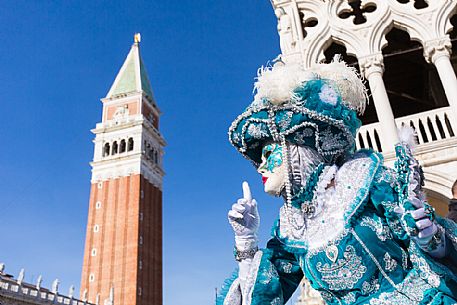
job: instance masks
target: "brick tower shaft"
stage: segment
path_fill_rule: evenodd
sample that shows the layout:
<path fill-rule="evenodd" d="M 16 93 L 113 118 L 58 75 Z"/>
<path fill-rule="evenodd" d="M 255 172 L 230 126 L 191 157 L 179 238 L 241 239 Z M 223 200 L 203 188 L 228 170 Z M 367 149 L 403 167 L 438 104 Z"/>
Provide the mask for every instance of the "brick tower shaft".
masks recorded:
<path fill-rule="evenodd" d="M 102 121 L 92 131 L 95 135 L 94 158 L 92 164 L 92 176 L 84 258 L 81 282 L 81 299 L 102 305 L 162 305 L 162 178 L 164 174 L 162 168 L 162 158 L 165 142 L 158 129 L 160 112 L 154 100 L 150 83 L 139 50 L 139 34 L 136 34 L 134 43 L 107 96 L 102 99 L 103 105 Z"/>

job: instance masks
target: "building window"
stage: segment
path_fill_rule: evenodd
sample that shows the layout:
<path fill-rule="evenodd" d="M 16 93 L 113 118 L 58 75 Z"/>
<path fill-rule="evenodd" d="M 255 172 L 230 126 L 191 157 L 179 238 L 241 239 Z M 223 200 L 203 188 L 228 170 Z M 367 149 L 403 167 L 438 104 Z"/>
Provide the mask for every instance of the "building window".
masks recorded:
<path fill-rule="evenodd" d="M 142 189 L 140 193 L 141 199 L 145 198 L 144 197 L 144 192 Z"/>
<path fill-rule="evenodd" d="M 155 118 L 155 117 L 151 111 L 147 117 L 149 121 L 153 124 L 154 124 L 156 119 Z"/>
<path fill-rule="evenodd" d="M 94 274 L 92 272 L 89 276 L 89 282 L 94 282 L 95 278 Z"/>
<path fill-rule="evenodd" d="M 154 150 L 154 148 L 151 148 L 149 144 L 148 143 L 147 152 L 147 156 L 152 160 L 153 160 Z"/>
<path fill-rule="evenodd" d="M 139 268 L 141 271 L 142 268 L 142 264 L 143 266 L 142 261 L 141 259 L 139 262 Z"/>
<path fill-rule="evenodd" d="M 138 295 L 141 296 L 142 294 L 142 289 L 140 286 L 138 289 Z"/>
<path fill-rule="evenodd" d="M 101 201 L 97 201 L 95 205 L 96 209 L 100 209 L 101 207 Z"/>
<path fill-rule="evenodd" d="M 129 138 L 128 141 L 128 149 L 126 150 L 131 151 L 134 149 L 134 143 L 133 138 Z"/>
<path fill-rule="evenodd" d="M 115 141 L 113 142 L 112 151 L 112 155 L 117 154 L 118 152 L 118 145 L 117 141 Z"/>
<path fill-rule="evenodd" d="M 91 252 L 91 256 L 96 256 L 97 252 L 97 249 L 96 248 L 92 248 Z"/>
<path fill-rule="evenodd" d="M 121 139 L 119 151 L 120 153 L 124 153 L 126 150 L 126 141 L 123 139 L 122 141 Z"/>
<path fill-rule="evenodd" d="M 98 231 L 99 233 L 99 225 L 95 224 L 97 225 L 94 225 L 93 232 L 97 233 Z"/>
<path fill-rule="evenodd" d="M 140 216 L 140 221 L 143 221 L 143 214 L 141 211 Z"/>
<path fill-rule="evenodd" d="M 102 189 L 103 185 L 103 182 L 98 182 L 97 187 L 99 188 L 97 189 Z"/>
<path fill-rule="evenodd" d="M 111 155 L 110 154 L 110 145 L 111 144 L 107 143 L 104 145 L 103 152 L 103 157 Z"/>
<path fill-rule="evenodd" d="M 140 245 L 144 244 L 143 243 L 143 238 L 144 237 L 140 236 L 139 241 Z"/>

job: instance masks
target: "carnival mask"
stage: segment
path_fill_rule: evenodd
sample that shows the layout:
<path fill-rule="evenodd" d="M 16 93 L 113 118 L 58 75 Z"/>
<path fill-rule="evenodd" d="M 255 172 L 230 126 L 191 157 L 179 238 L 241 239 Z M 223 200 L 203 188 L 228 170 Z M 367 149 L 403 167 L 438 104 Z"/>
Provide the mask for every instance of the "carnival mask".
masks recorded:
<path fill-rule="evenodd" d="M 285 184 L 285 179 L 287 171 L 285 164 L 283 161 L 283 148 L 280 144 L 276 143 L 272 143 L 264 146 L 262 150 L 262 157 L 261 155 L 262 162 L 258 168 L 258 172 L 262 175 L 262 180 L 264 184 L 264 191 L 272 195 L 279 196 Z"/>

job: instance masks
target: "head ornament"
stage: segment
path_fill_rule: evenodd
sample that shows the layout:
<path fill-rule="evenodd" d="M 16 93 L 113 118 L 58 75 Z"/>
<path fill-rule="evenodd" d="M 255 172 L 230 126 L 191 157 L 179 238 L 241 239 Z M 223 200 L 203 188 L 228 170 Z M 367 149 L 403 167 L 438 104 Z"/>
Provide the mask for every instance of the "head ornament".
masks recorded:
<path fill-rule="evenodd" d="M 229 139 L 232 145 L 244 156 L 256 165 L 260 163 L 262 147 L 269 142 L 287 142 L 301 146 L 311 147 L 329 161 L 354 150 L 355 146 L 354 138 L 361 123 L 357 117 L 357 113 L 363 114 L 367 99 L 366 89 L 361 79 L 354 68 L 348 66 L 342 61 L 337 56 L 330 64 L 317 64 L 306 70 L 297 64 L 285 64 L 279 61 L 271 67 L 263 67 L 259 69 L 258 76 L 254 85 L 255 96 L 253 101 L 242 114 L 237 117 L 230 127 L 229 132 Z"/>

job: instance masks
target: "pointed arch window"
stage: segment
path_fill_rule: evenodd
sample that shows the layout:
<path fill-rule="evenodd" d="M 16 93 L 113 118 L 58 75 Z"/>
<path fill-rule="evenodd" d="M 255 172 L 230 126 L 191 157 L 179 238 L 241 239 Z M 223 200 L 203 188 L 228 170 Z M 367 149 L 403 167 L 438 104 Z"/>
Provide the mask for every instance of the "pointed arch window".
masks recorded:
<path fill-rule="evenodd" d="M 110 154 L 110 145 L 111 144 L 107 143 L 104 145 L 103 152 L 103 157 L 111 155 Z"/>
<path fill-rule="evenodd" d="M 159 162 L 158 157 L 158 152 L 156 149 L 154 152 L 154 159 L 153 160 L 155 164 L 158 164 L 159 163 L 158 160 Z"/>
<path fill-rule="evenodd" d="M 134 142 L 133 138 L 129 138 L 128 141 L 128 146 L 127 151 L 132 151 L 134 148 Z"/>
<path fill-rule="evenodd" d="M 148 156 L 154 163 L 154 150 L 155 152 L 154 148 L 150 148 L 148 151 Z"/>
<path fill-rule="evenodd" d="M 118 152 L 118 145 L 117 141 L 114 141 L 112 147 L 112 155 L 117 154 Z"/>
<path fill-rule="evenodd" d="M 119 153 L 124 153 L 126 150 L 126 142 L 123 138 L 123 140 L 121 140 L 120 144 Z"/>

